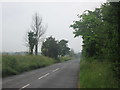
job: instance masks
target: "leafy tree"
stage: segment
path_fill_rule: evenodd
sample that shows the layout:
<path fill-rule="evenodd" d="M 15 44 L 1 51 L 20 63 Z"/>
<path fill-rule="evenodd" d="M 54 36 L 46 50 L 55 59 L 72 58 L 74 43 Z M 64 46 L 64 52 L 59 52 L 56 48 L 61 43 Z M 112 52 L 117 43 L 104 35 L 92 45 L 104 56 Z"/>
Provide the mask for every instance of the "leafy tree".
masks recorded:
<path fill-rule="evenodd" d="M 74 21 L 76 22 L 72 25 L 70 26 L 72 27 L 76 30 L 73 32 L 75 34 L 75 38 L 76 37 L 80 35 L 82 35 L 83 39 L 84 46 L 83 44 L 83 47 L 85 48 L 83 48 L 85 56 L 89 56 L 91 57 L 96 55 L 99 51 L 96 46 L 97 46 L 98 42 L 97 44 L 97 40 L 99 40 L 97 33 L 99 33 L 97 32 L 101 33 L 101 26 L 102 24 L 100 16 L 97 16 L 99 15 L 95 13 L 97 12 L 101 9 L 96 9 L 96 11 L 94 12 L 88 10 L 83 13 L 82 15 L 78 16 L 80 19 L 79 21 Z M 100 18 L 97 18 L 98 17 Z"/>
<path fill-rule="evenodd" d="M 58 54 L 59 50 L 58 41 L 54 40 L 56 39 L 54 38 L 51 36 L 50 38 L 49 36 L 46 40 L 46 41 L 43 42 L 41 50 L 43 55 L 57 59 L 58 58 Z"/>
<path fill-rule="evenodd" d="M 30 32 L 32 31 L 28 32 L 28 37 L 29 49 L 31 56 L 33 54 L 34 42 L 35 44 L 34 32 Z"/>
<path fill-rule="evenodd" d="M 67 41 L 63 39 L 60 41 L 59 41 L 58 45 L 59 43 L 59 55 L 64 56 L 69 53 L 70 48 L 67 46 L 68 41 Z"/>
<path fill-rule="evenodd" d="M 106 57 L 114 61 L 115 59 L 117 57 L 115 52 L 118 47 L 113 45 L 117 45 L 118 40 L 118 36 L 117 25 L 118 27 L 117 20 L 117 8 L 112 6 L 111 4 L 107 3 L 104 4 L 100 7 L 102 8 L 97 8 L 93 11 L 86 10 L 82 15 L 78 16 L 80 19 L 79 21 L 75 21 L 73 25 L 70 26 L 76 30 L 73 32 L 75 35 L 75 37 L 82 35 L 83 37 L 83 43 L 84 43 L 83 47 L 83 51 L 84 55 L 90 57 L 97 56 L 102 57 Z M 114 57 L 112 56 L 116 56 Z"/>

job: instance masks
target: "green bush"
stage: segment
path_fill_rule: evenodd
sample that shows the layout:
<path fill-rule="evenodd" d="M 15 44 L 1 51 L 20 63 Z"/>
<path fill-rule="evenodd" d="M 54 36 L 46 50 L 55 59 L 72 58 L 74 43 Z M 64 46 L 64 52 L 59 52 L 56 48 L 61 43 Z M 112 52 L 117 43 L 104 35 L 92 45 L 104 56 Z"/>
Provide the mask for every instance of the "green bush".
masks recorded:
<path fill-rule="evenodd" d="M 28 55 L 24 56 L 18 55 L 2 55 L 2 76 L 4 77 L 10 75 L 14 75 L 27 71 L 34 69 L 35 69 L 47 66 L 55 63 L 55 60 L 54 59 L 43 56 L 34 56 Z"/>
<path fill-rule="evenodd" d="M 80 83 L 80 88 L 117 88 L 118 86 L 118 81 L 117 83 L 116 79 L 114 75 L 114 72 L 112 70 L 112 63 L 110 62 L 105 62 L 107 61 L 101 62 L 98 60 L 91 60 L 91 57 L 88 61 L 88 58 L 87 60 L 83 59 L 81 60 L 80 65 L 79 81 L 80 82 L 79 85 Z"/>

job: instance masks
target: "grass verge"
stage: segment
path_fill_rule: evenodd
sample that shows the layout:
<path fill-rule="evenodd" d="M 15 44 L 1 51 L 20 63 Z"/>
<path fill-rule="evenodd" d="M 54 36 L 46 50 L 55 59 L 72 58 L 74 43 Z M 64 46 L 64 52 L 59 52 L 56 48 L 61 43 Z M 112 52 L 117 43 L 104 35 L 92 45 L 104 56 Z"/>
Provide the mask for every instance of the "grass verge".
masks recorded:
<path fill-rule="evenodd" d="M 58 60 L 55 60 L 51 58 L 43 56 L 28 55 L 24 56 L 20 55 L 2 55 L 2 77 L 4 77 L 12 75 L 16 75 L 26 71 L 28 71 L 39 68 L 51 65 L 58 62 L 56 61 Z M 67 61 L 71 59 L 71 57 L 64 56 L 66 57 L 61 57 L 59 58 L 59 62 L 62 62 Z"/>
<path fill-rule="evenodd" d="M 34 69 L 35 69 L 47 66 L 55 63 L 55 60 L 54 59 L 43 56 L 32 56 L 28 55 L 24 56 L 18 55 L 2 55 L 2 75 L 3 77 L 13 75 L 20 74 L 20 73 Z"/>
<path fill-rule="evenodd" d="M 100 62 L 97 60 L 91 59 L 91 58 L 89 59 L 82 59 L 80 62 L 80 67 L 79 80 L 79 84 L 80 88 L 118 88 L 118 82 L 117 82 L 115 77 L 114 76 L 114 72 L 112 70 L 112 63 L 108 62 Z"/>

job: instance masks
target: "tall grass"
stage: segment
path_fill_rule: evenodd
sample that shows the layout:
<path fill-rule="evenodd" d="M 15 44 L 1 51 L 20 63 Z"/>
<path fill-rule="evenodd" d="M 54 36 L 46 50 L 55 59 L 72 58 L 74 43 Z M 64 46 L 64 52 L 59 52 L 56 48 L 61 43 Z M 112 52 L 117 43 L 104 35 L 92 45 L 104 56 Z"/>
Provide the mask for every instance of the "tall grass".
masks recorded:
<path fill-rule="evenodd" d="M 55 63 L 55 59 L 54 61 L 52 58 L 50 58 L 43 56 L 32 56 L 28 55 L 24 56 L 18 55 L 11 55 L 13 56 L 9 55 L 2 55 L 2 75 L 3 77 L 11 75 L 15 75 L 20 73 L 34 69 L 44 67 L 52 64 Z"/>
<path fill-rule="evenodd" d="M 97 60 L 90 59 L 88 60 L 89 59 L 85 60 L 87 59 L 82 59 L 80 63 L 80 67 L 79 80 L 80 88 L 118 88 L 118 82 L 117 82 L 115 77 L 114 76 L 114 72 L 112 70 L 112 63 L 108 62 L 104 61 L 106 62 L 100 62 Z"/>

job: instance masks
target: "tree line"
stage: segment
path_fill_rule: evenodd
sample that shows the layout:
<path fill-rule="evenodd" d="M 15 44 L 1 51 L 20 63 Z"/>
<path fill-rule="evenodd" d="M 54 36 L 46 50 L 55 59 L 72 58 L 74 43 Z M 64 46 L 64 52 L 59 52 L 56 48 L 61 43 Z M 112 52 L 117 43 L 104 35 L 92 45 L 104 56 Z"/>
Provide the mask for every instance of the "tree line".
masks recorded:
<path fill-rule="evenodd" d="M 59 41 L 55 39 L 55 38 L 51 36 L 43 40 L 41 39 L 43 39 L 43 35 L 45 34 L 47 27 L 43 26 L 42 22 L 42 18 L 36 13 L 35 14 L 33 17 L 33 22 L 31 26 L 30 30 L 27 34 L 27 42 L 29 49 L 29 54 L 32 55 L 34 54 L 34 50 L 35 51 L 35 55 L 38 55 L 38 46 L 39 42 L 42 42 L 41 54 L 45 56 L 51 57 L 57 59 L 62 56 L 68 55 L 72 56 L 74 53 L 74 52 L 72 49 L 70 52 L 70 48 L 68 46 L 68 41 L 63 39 Z"/>
<path fill-rule="evenodd" d="M 118 79 L 120 79 L 120 44 L 120 2 L 109 2 L 102 4 L 100 8 L 96 8 L 94 11 L 86 10 L 82 15 L 78 15 L 79 20 L 74 22 L 72 25 L 70 25 L 74 30 L 73 35 L 74 33 L 75 37 L 82 36 L 83 40 L 83 45 L 82 56 L 88 58 L 92 57 L 102 62 L 106 60 L 114 63 L 113 68 L 113 69 L 115 72 Z"/>

